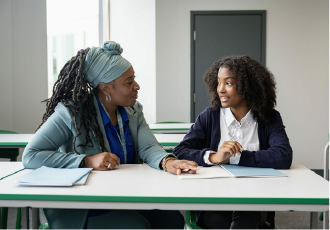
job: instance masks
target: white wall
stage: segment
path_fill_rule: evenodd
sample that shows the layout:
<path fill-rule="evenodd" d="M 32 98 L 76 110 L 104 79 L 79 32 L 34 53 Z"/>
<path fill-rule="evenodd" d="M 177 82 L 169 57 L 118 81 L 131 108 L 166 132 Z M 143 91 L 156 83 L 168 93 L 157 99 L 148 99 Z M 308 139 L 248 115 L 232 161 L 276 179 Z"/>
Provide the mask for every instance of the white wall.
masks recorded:
<path fill-rule="evenodd" d="M 329 115 L 329 4 L 327 0 L 278 0 L 274 1 L 256 0 L 138 0 L 111 0 L 111 14 L 117 21 L 111 20 L 111 39 L 119 42 L 124 48 L 123 56 L 133 63 L 140 86 L 139 99 L 144 106 L 146 118 L 149 123 L 168 120 L 190 121 L 190 10 L 267 10 L 267 26 L 266 59 L 267 67 L 274 73 L 277 83 L 278 109 L 281 113 L 294 151 L 294 164 L 303 164 L 310 168 L 323 169 L 323 148 L 328 139 Z M 39 124 L 46 106 L 39 102 L 47 97 L 47 63 L 46 2 L 42 0 L 0 0 L 0 129 L 14 130 L 23 133 L 32 133 Z"/>
<path fill-rule="evenodd" d="M 127 0 L 110 0 L 110 40 L 116 41 L 122 46 L 123 50 L 122 56 L 131 62 L 137 76 L 136 80 L 139 84 L 141 88 L 138 95 L 138 101 L 141 102 L 144 108 L 144 113 L 147 123 L 156 123 L 156 80 L 155 76 L 156 72 L 155 35 L 155 0 L 141 0 L 137 1 Z"/>
<path fill-rule="evenodd" d="M 0 81 L 1 81 L 0 86 L 0 129 L 5 130 L 13 130 L 13 89 L 12 68 L 12 35 L 11 31 L 12 21 L 11 15 L 12 10 L 11 1 L 7 0 L 8 1 L 0 1 L 0 31 L 4 31 L 0 33 Z"/>
<path fill-rule="evenodd" d="M 156 5 L 156 73 L 157 78 L 156 87 L 156 104 L 162 106 L 157 106 L 157 121 L 173 120 L 184 121 L 190 121 L 190 11 L 215 10 L 267 10 L 266 55 L 266 65 L 274 74 L 277 84 L 277 101 L 278 105 L 276 109 L 280 111 L 293 149 L 293 164 L 301 164 L 314 169 L 323 169 L 323 149 L 328 139 L 329 127 L 329 2 L 325 0 L 278 0 L 274 1 L 254 0 L 157 0 Z"/>
<path fill-rule="evenodd" d="M 43 0 L 31 0 L 27 1 L 13 0 L 1 0 L 0 3 L 0 96 L 0 129 L 11 130 L 23 133 L 32 133 L 41 122 L 42 116 L 45 110 L 45 105 L 39 102 L 47 98 L 47 44 L 46 21 L 46 2 Z"/>

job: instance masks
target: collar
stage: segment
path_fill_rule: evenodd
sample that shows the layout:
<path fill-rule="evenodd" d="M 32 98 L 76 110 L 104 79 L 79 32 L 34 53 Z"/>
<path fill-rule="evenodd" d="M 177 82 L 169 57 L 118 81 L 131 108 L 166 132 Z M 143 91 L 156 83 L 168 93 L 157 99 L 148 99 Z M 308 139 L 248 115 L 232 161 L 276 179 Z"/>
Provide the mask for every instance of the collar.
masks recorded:
<path fill-rule="evenodd" d="M 104 127 L 105 126 L 109 123 L 112 125 L 109 114 L 102 103 L 96 95 L 95 96 L 95 97 L 99 106 L 100 111 L 103 123 Z M 128 118 L 127 113 L 124 107 L 120 106 L 119 106 L 116 108 L 120 110 L 119 111 L 122 117 L 122 119 L 124 123 L 128 123 L 129 119 Z"/>
<path fill-rule="evenodd" d="M 230 108 L 222 108 L 221 110 L 224 116 L 224 117 L 228 128 L 234 121 L 238 122 L 232 112 Z M 255 122 L 251 110 L 251 108 L 244 118 L 242 118 L 241 123 L 242 124 L 246 122 L 250 126 Z"/>

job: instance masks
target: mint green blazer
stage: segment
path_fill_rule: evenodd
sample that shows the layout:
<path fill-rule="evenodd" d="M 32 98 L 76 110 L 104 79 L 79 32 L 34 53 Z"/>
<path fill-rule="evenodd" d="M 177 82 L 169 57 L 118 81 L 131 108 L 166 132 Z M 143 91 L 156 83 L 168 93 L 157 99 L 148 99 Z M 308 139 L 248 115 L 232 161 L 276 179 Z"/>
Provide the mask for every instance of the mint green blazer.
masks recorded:
<path fill-rule="evenodd" d="M 75 148 L 81 155 L 76 154 L 73 149 L 73 140 L 77 133 L 73 120 L 69 111 L 61 102 L 56 107 L 54 112 L 40 128 L 35 134 L 24 150 L 22 160 L 25 168 L 34 169 L 44 166 L 59 168 L 78 168 L 81 161 L 85 156 L 91 156 L 103 152 L 97 142 L 94 133 L 90 130 L 90 135 L 93 147 L 77 145 L 85 143 L 86 131 L 84 127 L 81 127 L 81 135 L 77 137 L 75 144 Z M 142 111 L 144 107 L 138 102 L 132 107 L 125 107 L 129 120 L 129 128 L 133 141 L 135 149 L 135 163 L 138 164 L 140 158 L 145 163 L 156 169 L 160 169 L 159 165 L 161 161 L 167 154 L 158 142 L 152 133 L 145 119 Z M 43 209 L 49 225 L 52 229 L 61 228 L 71 228 L 82 229 L 87 221 L 88 215 L 88 209 Z M 97 114 L 97 121 L 99 124 L 107 151 L 111 152 L 110 146 L 106 136 L 103 123 L 98 104 L 94 96 L 94 104 Z"/>

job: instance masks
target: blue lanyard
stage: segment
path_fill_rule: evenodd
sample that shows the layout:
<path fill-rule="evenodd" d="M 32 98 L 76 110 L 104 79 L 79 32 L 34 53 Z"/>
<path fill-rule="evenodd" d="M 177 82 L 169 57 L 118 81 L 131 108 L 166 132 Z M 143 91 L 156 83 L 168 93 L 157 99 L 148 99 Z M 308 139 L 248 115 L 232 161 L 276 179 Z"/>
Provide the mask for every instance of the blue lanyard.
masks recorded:
<path fill-rule="evenodd" d="M 121 115 L 118 108 L 117 109 L 117 117 L 120 133 L 120 137 L 117 131 L 116 129 L 116 131 L 118 138 L 119 139 L 124 152 L 124 162 L 126 165 L 127 159 L 127 151 L 125 138 L 123 124 Z"/>

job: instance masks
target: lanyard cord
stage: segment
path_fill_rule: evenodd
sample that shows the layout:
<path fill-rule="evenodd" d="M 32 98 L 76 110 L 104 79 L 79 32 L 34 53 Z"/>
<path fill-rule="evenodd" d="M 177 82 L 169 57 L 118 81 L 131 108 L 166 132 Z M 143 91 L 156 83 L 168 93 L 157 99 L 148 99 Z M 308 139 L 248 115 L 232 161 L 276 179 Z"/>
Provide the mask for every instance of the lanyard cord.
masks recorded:
<path fill-rule="evenodd" d="M 127 159 L 127 151 L 125 138 L 123 124 L 121 115 L 118 108 L 117 109 L 117 117 L 120 133 L 120 137 L 119 135 L 117 131 L 116 131 L 118 138 L 120 141 L 121 145 L 123 149 L 124 155 L 124 162 L 126 165 Z"/>

